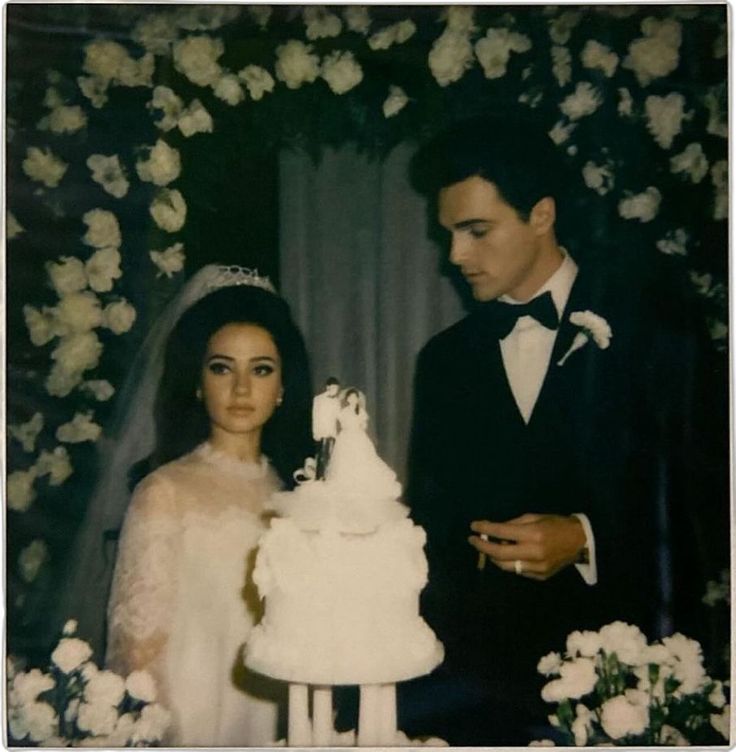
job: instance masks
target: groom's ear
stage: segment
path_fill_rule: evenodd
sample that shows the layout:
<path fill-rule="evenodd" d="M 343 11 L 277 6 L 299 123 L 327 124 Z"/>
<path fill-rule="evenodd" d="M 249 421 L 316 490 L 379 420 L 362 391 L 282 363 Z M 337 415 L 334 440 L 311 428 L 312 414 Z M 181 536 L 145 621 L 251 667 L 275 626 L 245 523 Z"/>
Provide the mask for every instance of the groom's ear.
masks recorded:
<path fill-rule="evenodd" d="M 555 201 L 551 196 L 546 196 L 539 200 L 532 208 L 529 218 L 529 224 L 537 235 L 543 235 L 552 230 L 554 226 L 556 218 L 556 206 Z"/>

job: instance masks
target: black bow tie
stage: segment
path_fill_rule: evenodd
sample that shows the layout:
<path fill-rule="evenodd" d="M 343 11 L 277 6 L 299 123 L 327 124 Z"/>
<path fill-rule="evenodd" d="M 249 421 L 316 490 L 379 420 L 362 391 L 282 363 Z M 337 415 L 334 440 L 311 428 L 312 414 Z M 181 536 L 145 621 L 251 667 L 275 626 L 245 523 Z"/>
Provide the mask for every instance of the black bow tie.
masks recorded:
<path fill-rule="evenodd" d="M 519 318 L 523 316 L 530 316 L 547 328 L 553 330 L 559 326 L 559 317 L 550 292 L 547 292 L 524 304 L 512 304 L 499 301 L 493 301 L 483 304 L 480 309 L 483 320 L 491 326 L 495 336 L 499 339 L 503 339 L 511 332 Z"/>

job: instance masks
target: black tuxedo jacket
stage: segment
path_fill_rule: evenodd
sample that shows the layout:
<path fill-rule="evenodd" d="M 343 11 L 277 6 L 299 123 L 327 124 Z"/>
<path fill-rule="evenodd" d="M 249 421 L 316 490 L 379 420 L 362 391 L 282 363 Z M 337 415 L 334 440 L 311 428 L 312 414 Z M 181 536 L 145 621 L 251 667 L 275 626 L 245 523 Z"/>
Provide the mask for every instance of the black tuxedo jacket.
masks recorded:
<path fill-rule="evenodd" d="M 674 619 L 692 612 L 693 620 L 674 624 L 692 635 L 699 618 L 693 611 L 720 562 L 706 555 L 728 550 L 727 494 L 714 499 L 724 475 L 712 469 L 725 460 L 726 425 L 713 423 L 714 392 L 708 383 L 718 373 L 690 308 L 677 296 L 662 270 L 635 285 L 610 273 L 593 276 L 580 269 L 564 313 L 542 389 L 528 424 L 521 417 L 507 381 L 498 341 L 489 334 L 482 307 L 431 340 L 419 355 L 415 380 L 415 403 L 407 494 L 414 519 L 427 530 L 430 579 L 423 596 L 423 613 L 447 648 L 443 671 L 480 679 L 520 704 L 536 702 L 542 681 L 536 674 L 537 661 L 550 650 L 564 651 L 566 635 L 576 629 L 597 628 L 618 618 L 638 625 L 652 638 L 670 630 Z M 582 512 L 590 518 L 595 538 L 598 584 L 589 587 L 572 565 L 543 583 L 503 572 L 489 562 L 479 571 L 477 552 L 467 543 L 472 520 L 505 521 L 527 512 L 563 514 Z M 570 312 L 590 310 L 606 318 L 613 332 L 609 348 L 601 350 L 592 340 L 557 366 L 579 329 L 569 322 Z M 705 520 L 718 517 L 721 529 L 711 534 Z"/>

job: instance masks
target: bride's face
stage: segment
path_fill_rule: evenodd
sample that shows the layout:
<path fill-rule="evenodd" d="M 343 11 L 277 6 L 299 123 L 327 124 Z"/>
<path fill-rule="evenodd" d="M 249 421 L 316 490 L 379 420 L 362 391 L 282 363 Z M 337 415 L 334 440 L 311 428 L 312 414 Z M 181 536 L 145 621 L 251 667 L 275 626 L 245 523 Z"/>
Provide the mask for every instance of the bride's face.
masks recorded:
<path fill-rule="evenodd" d="M 230 434 L 254 434 L 259 437 L 262 428 L 272 415 L 282 394 L 281 359 L 270 333 L 261 327 L 245 323 L 232 323 L 224 326 L 213 335 L 208 343 L 201 374 L 201 386 L 202 398 L 212 426 L 212 433 L 223 432 Z"/>

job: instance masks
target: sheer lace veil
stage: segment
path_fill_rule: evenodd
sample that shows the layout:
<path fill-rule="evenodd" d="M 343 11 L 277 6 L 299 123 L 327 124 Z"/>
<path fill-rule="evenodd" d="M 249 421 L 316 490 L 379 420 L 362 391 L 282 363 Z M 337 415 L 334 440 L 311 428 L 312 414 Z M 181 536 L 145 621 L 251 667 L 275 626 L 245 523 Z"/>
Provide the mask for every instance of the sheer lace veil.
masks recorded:
<path fill-rule="evenodd" d="M 99 476 L 70 556 L 71 561 L 59 597 L 59 626 L 67 619 L 77 619 L 79 636 L 89 641 L 95 651 L 95 657 L 102 661 L 105 636 L 105 613 L 115 558 L 116 532 L 120 530 L 130 497 L 129 476 L 134 465 L 150 455 L 154 448 L 156 438 L 154 408 L 159 382 L 162 376 L 166 341 L 177 321 L 186 310 L 215 287 L 218 276 L 222 276 L 222 267 L 212 264 L 202 268 L 189 279 L 156 320 L 134 360 L 118 397 L 117 410 L 112 427 L 98 443 Z"/>

